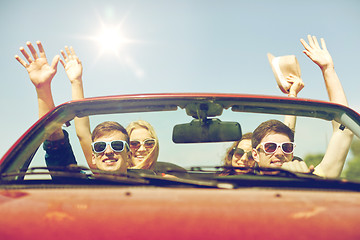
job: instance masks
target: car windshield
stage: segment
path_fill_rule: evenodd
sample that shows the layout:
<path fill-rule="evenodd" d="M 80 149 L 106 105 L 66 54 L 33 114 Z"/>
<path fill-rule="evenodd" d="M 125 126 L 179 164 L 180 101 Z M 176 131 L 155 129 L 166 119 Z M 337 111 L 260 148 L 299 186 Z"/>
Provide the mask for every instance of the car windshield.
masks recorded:
<path fill-rule="evenodd" d="M 134 136 L 130 133 L 129 143 L 102 140 L 95 146 L 93 142 L 93 150 L 101 154 L 109 148 L 115 151 L 125 151 L 129 144 L 133 161 L 127 172 L 131 173 L 146 156 L 139 156 L 142 148 L 144 152 L 153 149 L 154 145 L 158 145 L 158 153 L 154 164 L 142 167 L 141 174 L 159 176 L 174 176 L 178 179 L 199 179 L 199 173 L 208 173 L 207 180 L 225 178 L 230 175 L 248 175 L 256 172 L 263 177 L 266 167 L 276 167 L 276 164 L 265 165 L 260 162 L 253 161 L 253 148 L 268 155 L 278 151 L 291 155 L 291 161 L 295 160 L 305 162 L 308 168 L 317 167 L 325 159 L 324 155 L 329 153 L 328 147 L 340 149 L 329 151 L 334 165 L 343 157 L 336 152 L 345 152 L 343 169 L 339 175 L 331 178 L 341 178 L 356 180 L 357 175 L 350 167 L 356 156 L 351 150 L 344 149 L 347 145 L 329 145 L 334 132 L 332 123 L 336 120 L 340 131 L 359 133 L 359 125 L 360 119 L 357 113 L 348 108 L 323 102 L 259 96 L 225 95 L 215 97 L 211 94 L 189 95 L 173 94 L 172 96 L 162 95 L 105 97 L 72 102 L 61 105 L 34 125 L 2 160 L 2 180 L 13 180 L 20 177 L 16 173 L 23 172 L 20 178 L 25 180 L 52 179 L 53 174 L 45 173 L 41 170 L 48 170 L 43 142 L 60 125 L 68 134 L 78 168 L 75 168 L 88 178 L 96 173 L 103 172 L 90 167 L 76 133 L 74 117 L 89 117 L 91 132 L 98 124 L 108 121 L 114 121 L 125 127 L 130 126 L 132 122 L 145 121 L 151 125 L 156 134 Z M 248 133 L 252 133 L 260 124 L 269 120 L 276 120 L 282 124 L 289 115 L 296 116 L 294 141 L 267 141 L 256 146 L 243 147 L 235 143 Z M 247 159 L 236 163 L 236 158 L 241 159 L 245 154 Z M 317 176 L 308 171 L 304 172 L 309 176 Z M 193 174 L 187 175 L 176 175 L 180 172 Z M 57 158 L 66 157 L 65 153 Z M 294 169 L 286 169 L 298 173 Z M 322 178 L 328 176 L 320 174 Z"/>

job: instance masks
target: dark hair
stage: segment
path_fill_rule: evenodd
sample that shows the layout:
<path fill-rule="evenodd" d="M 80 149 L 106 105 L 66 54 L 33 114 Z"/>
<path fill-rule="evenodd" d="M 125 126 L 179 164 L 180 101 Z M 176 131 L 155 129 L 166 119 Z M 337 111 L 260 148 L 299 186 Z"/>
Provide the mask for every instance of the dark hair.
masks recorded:
<path fill-rule="evenodd" d="M 232 158 L 234 153 L 234 149 L 237 148 L 238 144 L 243 140 L 251 140 L 252 138 L 252 133 L 250 132 L 243 135 L 242 136 L 241 140 L 237 141 L 236 141 L 227 149 L 226 154 L 223 160 L 224 165 L 227 166 L 232 166 Z"/>
<path fill-rule="evenodd" d="M 294 140 L 294 132 L 286 125 L 282 122 L 278 120 L 269 120 L 262 123 L 253 131 L 252 139 L 252 147 L 255 148 L 259 145 L 262 139 L 271 132 L 284 134 L 288 136 L 291 142 L 295 141 Z"/>
<path fill-rule="evenodd" d="M 92 141 L 111 132 L 117 131 L 122 133 L 125 135 L 125 139 L 129 144 L 129 136 L 126 130 L 123 126 L 116 122 L 112 121 L 105 121 L 105 122 L 98 124 L 95 128 L 92 133 Z"/>

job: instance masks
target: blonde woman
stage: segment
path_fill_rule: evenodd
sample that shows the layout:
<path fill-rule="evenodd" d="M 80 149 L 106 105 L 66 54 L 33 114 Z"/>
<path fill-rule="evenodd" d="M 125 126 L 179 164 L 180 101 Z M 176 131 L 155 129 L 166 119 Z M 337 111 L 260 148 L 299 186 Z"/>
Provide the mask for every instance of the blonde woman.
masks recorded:
<path fill-rule="evenodd" d="M 156 165 L 159 152 L 159 142 L 155 131 L 153 127 L 147 122 L 143 120 L 139 120 L 130 123 L 126 129 L 129 135 L 130 139 L 130 148 L 132 152 L 132 156 L 131 161 L 128 168 L 141 169 L 147 169 L 154 170 Z"/>
<path fill-rule="evenodd" d="M 159 152 L 159 145 L 157 136 L 152 126 L 148 122 L 141 120 L 130 123 L 126 129 L 133 144 L 130 143 L 131 151 L 135 154 L 128 163 L 128 168 L 141 169 L 147 169 L 154 170 Z M 73 100 L 78 100 L 84 98 L 82 75 L 82 64 L 72 47 L 65 46 L 65 51 L 60 51 L 64 59 L 60 61 L 64 67 L 72 86 L 72 96 Z M 91 134 L 89 117 L 85 117 L 81 118 L 75 118 L 75 128 L 85 157 L 90 168 L 94 169 L 98 168 L 92 163 Z"/>

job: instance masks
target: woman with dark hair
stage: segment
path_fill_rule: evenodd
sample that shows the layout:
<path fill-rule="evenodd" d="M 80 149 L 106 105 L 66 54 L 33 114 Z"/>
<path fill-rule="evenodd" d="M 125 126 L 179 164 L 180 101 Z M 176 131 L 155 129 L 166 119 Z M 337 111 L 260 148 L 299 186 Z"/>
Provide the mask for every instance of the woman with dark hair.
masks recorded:
<path fill-rule="evenodd" d="M 241 140 L 235 142 L 229 147 L 223 160 L 223 163 L 225 167 L 254 167 L 255 163 L 254 159 L 252 157 L 252 148 L 251 141 L 252 133 L 247 133 L 243 135 Z M 238 173 L 247 173 L 251 170 L 245 169 L 236 169 L 235 172 Z"/>

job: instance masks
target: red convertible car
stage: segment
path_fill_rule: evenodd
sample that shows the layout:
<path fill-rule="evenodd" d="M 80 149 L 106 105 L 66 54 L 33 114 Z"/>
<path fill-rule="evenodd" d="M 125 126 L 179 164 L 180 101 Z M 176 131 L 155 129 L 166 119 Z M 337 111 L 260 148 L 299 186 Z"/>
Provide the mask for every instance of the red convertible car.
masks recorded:
<path fill-rule="evenodd" d="M 346 152 L 341 144 L 328 146 L 333 134 L 332 122 L 338 123 L 341 131 L 349 131 L 356 136 L 360 137 L 360 115 L 348 107 L 321 101 L 280 97 L 232 94 L 179 93 L 175 94 L 149 94 L 100 97 L 68 102 L 58 106 L 30 127 L 0 160 L 0 239 L 11 239 L 321 239 L 360 239 L 360 183 L 347 179 L 345 175 L 330 177 L 314 172 L 299 172 L 283 168 L 265 167 L 255 161 L 255 165 L 245 165 L 237 166 L 226 164 L 226 159 L 237 155 L 244 156 L 247 152 L 232 146 L 249 132 L 253 132 L 259 124 L 270 119 L 284 121 L 285 116 L 296 116 L 295 144 L 282 144 L 256 146 L 267 152 L 282 151 L 295 156 L 309 166 L 314 163 L 307 162 L 307 156 L 321 153 L 325 154 L 330 146 Z M 143 120 L 151 124 L 157 135 L 158 153 L 156 166 L 145 169 L 129 168 L 127 172 L 122 174 L 90 168 L 77 137 L 74 121 L 76 117 L 90 117 L 91 131 L 98 124 L 105 121 L 116 121 L 125 127 L 134 121 Z M 44 141 L 60 126 L 68 133 L 76 164 L 49 166 L 45 160 L 49 157 L 44 150 Z M 155 141 L 138 141 L 130 139 L 130 143 L 102 141 L 102 145 L 93 143 L 93 151 L 98 154 L 111 148 L 115 151 L 126 151 L 127 146 L 152 148 Z M 335 161 L 344 161 L 334 156 L 329 156 Z M 343 164 L 346 169 L 348 160 Z M 248 158 L 253 158 L 250 151 Z M 65 153 L 58 158 L 65 157 Z"/>

